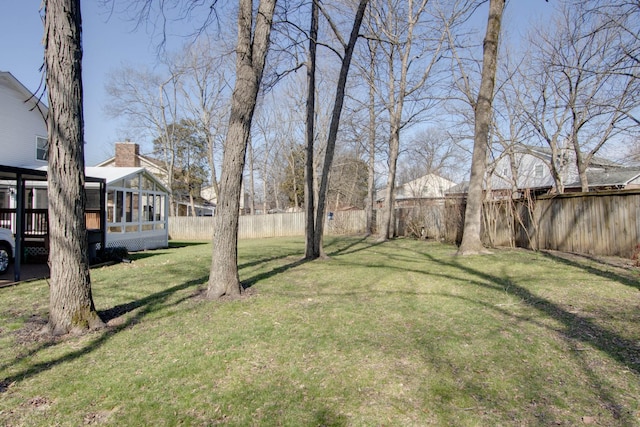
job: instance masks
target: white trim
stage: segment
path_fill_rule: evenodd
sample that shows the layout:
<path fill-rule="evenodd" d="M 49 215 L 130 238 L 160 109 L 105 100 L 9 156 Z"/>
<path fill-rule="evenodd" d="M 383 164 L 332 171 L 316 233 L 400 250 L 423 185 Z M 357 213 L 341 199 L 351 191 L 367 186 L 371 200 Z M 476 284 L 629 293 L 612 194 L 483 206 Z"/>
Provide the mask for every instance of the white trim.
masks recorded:
<path fill-rule="evenodd" d="M 141 232 L 111 233 L 107 233 L 106 238 L 106 247 L 126 247 L 128 251 L 138 251 L 162 248 L 168 247 L 168 227 L 160 230 L 153 230 Z"/>

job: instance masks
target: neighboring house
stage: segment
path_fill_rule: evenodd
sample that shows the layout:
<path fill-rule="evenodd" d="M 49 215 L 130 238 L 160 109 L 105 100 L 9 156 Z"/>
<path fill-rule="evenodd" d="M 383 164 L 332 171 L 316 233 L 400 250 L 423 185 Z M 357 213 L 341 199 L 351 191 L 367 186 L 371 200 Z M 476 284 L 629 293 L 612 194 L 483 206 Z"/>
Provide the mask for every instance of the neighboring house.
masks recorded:
<path fill-rule="evenodd" d="M 17 236 L 16 242 L 28 248 L 29 238 L 38 239 L 36 249 L 45 250 L 48 246 L 48 223 L 47 160 L 48 148 L 45 118 L 48 111 L 47 107 L 41 102 L 10 73 L 0 71 L 0 225 L 12 229 Z M 133 251 L 168 246 L 167 191 L 160 181 L 143 168 L 126 168 L 117 172 L 107 172 L 99 168 L 86 168 L 86 186 L 87 203 L 86 217 L 88 230 L 100 232 L 101 236 L 97 239 L 94 233 L 90 233 L 90 240 L 100 246 L 104 243 L 105 247 L 124 246 Z M 18 209 L 22 205 L 21 219 L 25 229 L 23 235 L 17 227 Z"/>
<path fill-rule="evenodd" d="M 156 177 L 144 168 L 111 168 L 89 167 L 85 170 L 88 176 L 104 179 L 106 183 L 106 220 L 107 224 L 106 247 L 112 247 L 124 246 L 130 251 L 164 248 L 168 247 L 168 190 Z"/>
<path fill-rule="evenodd" d="M 201 197 L 211 206 L 217 206 L 217 196 L 212 185 L 207 185 L 202 188 L 201 193 Z M 250 203 L 249 194 L 245 191 L 244 182 L 241 185 L 241 192 L 240 205 L 239 209 L 241 215 L 249 213 L 250 209 Z"/>
<path fill-rule="evenodd" d="M 96 167 L 103 168 L 142 167 L 158 178 L 166 188 L 169 188 L 168 181 L 168 173 L 164 163 L 154 158 L 140 154 L 140 148 L 137 143 L 127 142 L 117 142 L 115 145 L 115 156 L 108 159 L 96 165 Z M 212 215 L 215 207 L 215 199 L 212 204 L 204 192 L 206 187 L 201 190 L 202 195 L 195 200 L 195 216 L 208 216 Z M 192 207 L 187 194 L 174 194 L 174 199 L 176 216 L 191 216 L 191 211 Z"/>
<path fill-rule="evenodd" d="M 21 253 L 27 238 L 17 233 L 16 222 L 17 203 L 19 198 L 24 209 L 29 211 L 28 215 L 23 212 L 22 218 L 28 233 L 38 236 L 42 234 L 42 227 L 39 227 L 45 217 L 40 213 L 47 210 L 46 190 L 35 190 L 31 187 L 22 192 L 17 192 L 17 181 L 19 180 L 25 184 L 32 184 L 34 179 L 46 180 L 46 173 L 39 172 L 29 173 L 35 169 L 47 165 L 47 128 L 45 119 L 48 113 L 48 107 L 42 102 L 9 72 L 0 71 L 0 227 L 11 229 L 16 236 L 16 241 Z M 39 239 L 38 246 L 44 246 L 44 239 Z"/>
<path fill-rule="evenodd" d="M 138 144 L 129 142 L 117 142 L 115 145 L 115 156 L 114 156 L 94 166 L 97 167 L 142 167 L 164 182 L 167 180 L 166 171 L 161 161 L 147 156 L 141 155 Z"/>
<path fill-rule="evenodd" d="M 587 178 L 590 191 L 630 189 L 640 188 L 640 167 L 620 167 L 622 166 L 612 167 L 594 167 L 587 171 Z M 581 191 L 581 185 L 579 181 L 567 183 L 565 187 L 571 190 Z"/>
<path fill-rule="evenodd" d="M 554 192 L 556 185 L 549 166 L 552 161 L 552 154 L 549 148 L 537 147 L 520 144 L 516 144 L 511 158 L 506 155 L 500 158 L 493 169 L 488 181 L 488 186 L 493 193 L 495 197 L 514 193 L 518 196 L 526 191 L 536 194 Z M 590 190 L 603 190 L 632 188 L 640 186 L 640 168 L 625 168 L 614 162 L 600 158 L 593 158 L 587 170 L 587 176 Z M 575 161 L 575 155 L 572 150 L 566 149 L 561 151 L 556 163 L 566 192 L 582 191 Z M 512 169 L 511 160 L 516 169 L 515 178 Z"/>
<path fill-rule="evenodd" d="M 91 230 L 99 228 L 101 214 L 106 220 L 106 247 L 125 247 L 130 251 L 136 251 L 168 247 L 168 191 L 158 179 L 143 168 L 109 168 L 87 167 L 84 172 L 88 179 L 99 180 L 105 183 L 104 201 L 100 201 L 101 194 L 94 184 L 86 183 L 87 209 L 93 214 L 86 214 L 87 229 Z M 39 202 L 43 205 L 38 207 L 46 209 L 47 203 L 47 181 L 34 181 L 29 184 L 28 191 L 40 194 Z M 46 173 L 48 167 L 41 167 L 40 170 Z"/>
<path fill-rule="evenodd" d="M 48 113 L 48 108 L 33 94 L 16 79 L 10 72 L 0 71 L 0 164 L 33 169 L 47 164 L 47 129 L 45 118 Z"/>
<path fill-rule="evenodd" d="M 426 200 L 435 201 L 440 201 L 444 198 L 447 191 L 456 185 L 454 182 L 432 173 L 418 178 L 401 185 L 394 190 L 395 201 L 396 207 L 410 207 L 418 205 Z M 377 203 L 379 208 L 384 206 L 384 192 L 378 192 Z"/>

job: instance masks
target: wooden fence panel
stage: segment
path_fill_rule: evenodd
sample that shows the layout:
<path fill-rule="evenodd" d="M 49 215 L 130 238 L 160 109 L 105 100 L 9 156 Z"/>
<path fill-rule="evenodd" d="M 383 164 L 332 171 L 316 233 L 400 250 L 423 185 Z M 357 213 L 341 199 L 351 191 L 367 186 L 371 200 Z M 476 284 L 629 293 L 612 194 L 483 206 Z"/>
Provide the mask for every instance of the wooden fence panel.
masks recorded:
<path fill-rule="evenodd" d="M 536 229 L 530 229 L 538 248 L 589 254 L 630 257 L 640 237 L 638 218 L 640 202 L 640 192 L 633 191 L 569 194 L 537 199 L 534 214 Z"/>
<path fill-rule="evenodd" d="M 439 240 L 443 239 L 447 239 L 448 222 L 450 217 L 447 213 L 447 208 L 444 199 L 434 199 L 420 201 L 416 206 L 408 207 L 403 207 L 395 209 L 395 219 L 396 235 L 401 236 Z M 382 226 L 383 215 L 380 214 L 376 216 L 376 229 L 380 230 Z"/>
<path fill-rule="evenodd" d="M 305 212 L 297 213 L 287 213 L 263 215 L 248 215 L 239 217 L 238 239 L 278 237 L 305 236 Z M 211 240 L 213 229 L 213 217 L 169 217 L 169 237 L 173 240 Z M 363 234 L 366 226 L 366 220 L 364 211 L 346 211 L 344 212 L 334 212 L 332 220 L 325 221 L 325 234 Z"/>
<path fill-rule="evenodd" d="M 213 217 L 179 217 L 173 216 L 168 218 L 169 231 L 169 239 L 174 240 L 211 240 L 213 229 Z"/>
<path fill-rule="evenodd" d="M 514 246 L 535 249 L 547 249 L 598 255 L 631 257 L 640 240 L 640 189 L 601 193 L 580 193 L 546 196 L 530 201 L 525 200 L 493 202 L 485 205 L 483 216 L 483 242 L 489 246 Z M 461 241 L 464 216 L 464 201 L 452 199 L 441 203 L 419 208 L 397 210 L 398 235 L 415 235 L 416 224 L 423 224 L 427 237 L 444 237 L 447 241 L 457 243 Z M 239 238 L 256 238 L 288 236 L 305 236 L 305 213 L 286 213 L 282 214 L 246 216 L 240 217 Z M 169 222 L 170 239 L 195 240 L 208 240 L 212 236 L 213 217 L 170 217 Z M 364 211 L 335 212 L 325 224 L 325 234 L 361 234 L 365 233 L 366 219 Z"/>
<path fill-rule="evenodd" d="M 304 235 L 305 229 L 305 215 L 303 211 L 296 213 L 287 213 L 264 215 L 249 215 L 240 217 L 238 236 L 240 239 L 250 238 L 284 237 Z"/>
<path fill-rule="evenodd" d="M 351 211 L 341 211 L 333 213 L 333 219 L 328 219 L 325 223 L 325 229 L 324 227 L 325 234 L 335 235 L 364 234 L 366 231 L 366 213 L 362 210 L 355 210 Z M 304 234 L 304 227 L 303 229 L 303 236 Z"/>
<path fill-rule="evenodd" d="M 484 203 L 482 238 L 486 246 L 517 246 L 536 250 L 546 249 L 597 255 L 631 257 L 640 241 L 640 191 L 635 190 L 565 194 L 541 197 L 535 200 L 519 200 L 508 210 L 498 202 Z M 447 241 L 460 244 L 464 219 L 465 202 L 453 199 L 447 201 L 445 205 L 447 219 L 457 217 L 457 221 L 447 221 L 445 233 Z"/>

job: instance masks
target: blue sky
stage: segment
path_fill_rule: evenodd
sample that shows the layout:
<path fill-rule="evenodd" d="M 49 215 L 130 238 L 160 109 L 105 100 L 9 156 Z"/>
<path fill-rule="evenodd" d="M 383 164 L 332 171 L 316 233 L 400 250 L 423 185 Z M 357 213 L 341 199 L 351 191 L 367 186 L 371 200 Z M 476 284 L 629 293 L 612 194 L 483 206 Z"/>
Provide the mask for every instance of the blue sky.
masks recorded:
<path fill-rule="evenodd" d="M 95 0 L 82 1 L 84 59 L 83 63 L 83 76 L 85 103 L 85 154 L 87 166 L 93 165 L 113 155 L 113 144 L 120 139 L 119 132 L 121 121 L 107 117 L 103 111 L 107 97 L 104 87 L 109 72 L 119 68 L 124 64 L 153 66 L 156 61 L 157 43 L 157 33 L 154 39 L 152 29 L 146 28 L 134 30 L 134 24 L 118 14 L 110 16 L 108 11 L 98 6 Z M 43 61 L 43 50 L 42 41 L 43 27 L 39 10 L 42 0 L 0 0 L 0 70 L 10 72 L 32 92 L 38 90 L 42 76 L 39 69 Z M 551 9 L 551 4 L 541 0 L 511 0 L 507 17 L 511 14 L 519 22 L 527 21 L 541 11 Z M 170 35 L 167 48 L 171 49 L 183 43 L 184 39 Z M 518 33 L 526 26 L 516 24 L 511 27 Z M 485 20 L 484 13 L 480 12 L 478 19 Z M 184 35 L 190 30 L 177 29 Z"/>
<path fill-rule="evenodd" d="M 109 72 L 120 67 L 123 63 L 138 64 L 154 64 L 156 55 L 156 45 L 152 36 L 143 29 L 133 32 L 134 24 L 117 15 L 109 16 L 106 10 L 97 6 L 94 0 L 82 2 L 84 56 L 83 61 L 83 77 L 85 104 L 85 155 L 87 165 L 93 165 L 109 157 L 113 152 L 113 145 L 118 139 L 118 121 L 105 116 L 103 109 L 106 99 L 104 84 Z M 38 90 L 42 76 L 39 69 L 43 61 L 43 47 L 42 43 L 43 27 L 39 9 L 42 0 L 0 0 L 0 70 L 10 72 L 30 90 L 34 92 Z"/>

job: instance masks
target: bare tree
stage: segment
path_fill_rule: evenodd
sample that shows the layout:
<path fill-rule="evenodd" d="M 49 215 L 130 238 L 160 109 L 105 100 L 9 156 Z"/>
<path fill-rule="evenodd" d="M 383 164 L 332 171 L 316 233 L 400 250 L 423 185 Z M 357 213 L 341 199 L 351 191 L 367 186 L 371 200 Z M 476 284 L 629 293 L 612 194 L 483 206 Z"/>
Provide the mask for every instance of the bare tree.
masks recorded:
<path fill-rule="evenodd" d="M 637 139 L 632 142 L 628 143 L 627 149 L 625 154 L 624 152 L 624 157 L 623 161 L 626 163 L 636 164 L 640 163 L 640 139 Z"/>
<path fill-rule="evenodd" d="M 305 135 L 305 177 L 304 200 L 306 215 L 305 235 L 307 243 L 305 247 L 305 258 L 310 259 L 314 258 L 314 247 L 316 227 L 315 226 L 315 208 L 316 204 L 314 180 L 315 172 L 314 156 L 316 101 L 315 97 L 316 93 L 316 67 L 318 35 L 318 27 L 319 9 L 317 0 L 311 0 L 311 7 L 309 37 L 309 44 L 307 70 L 306 124 Z"/>
<path fill-rule="evenodd" d="M 306 235 L 306 252 L 308 260 L 325 256 L 322 246 L 329 176 L 333 159 L 345 94 L 345 90 L 353 53 L 368 2 L 368 0 L 359 0 L 349 39 L 345 41 L 341 36 L 339 31 L 325 10 L 321 10 L 333 30 L 334 35 L 338 38 L 344 51 L 341 57 L 341 66 L 337 84 L 328 136 L 318 191 L 317 206 L 306 206 L 307 214 L 315 213 L 314 235 Z"/>
<path fill-rule="evenodd" d="M 281 189 L 288 199 L 288 207 L 295 211 L 301 208 L 304 198 L 304 165 L 305 153 L 302 146 L 290 140 L 285 148 L 286 170 L 284 175 L 284 179 L 281 183 Z"/>
<path fill-rule="evenodd" d="M 171 191 L 175 200 L 183 201 L 188 200 L 191 208 L 187 213 L 190 217 L 196 215 L 195 201 L 200 198 L 202 186 L 207 180 L 209 175 L 207 157 L 207 142 L 204 138 L 198 125 L 184 118 L 181 122 L 169 124 L 166 134 L 172 139 L 168 141 L 162 137 L 156 138 L 153 142 L 157 152 L 163 153 L 163 157 L 171 159 L 173 171 Z M 178 205 L 172 210 L 179 215 Z M 170 154 L 167 150 L 174 150 Z"/>
<path fill-rule="evenodd" d="M 238 274 L 237 259 L 237 244 L 238 222 L 241 189 L 246 150 L 250 135 L 251 126 L 268 50 L 276 0 L 260 0 L 257 12 L 254 19 L 253 5 L 251 0 L 239 0 L 238 27 L 236 55 L 236 79 L 232 97 L 231 108 L 220 181 L 220 191 L 214 223 L 212 264 L 210 272 L 207 294 L 208 298 L 219 298 L 223 296 L 238 296 L 241 292 L 241 286 Z"/>
<path fill-rule="evenodd" d="M 249 212 L 251 215 L 255 215 L 256 209 L 256 203 L 255 172 L 255 155 L 253 147 L 253 141 L 250 139 L 248 146 L 249 187 L 250 201 Z"/>
<path fill-rule="evenodd" d="M 574 163 L 573 167 L 579 179 L 582 191 L 588 191 L 587 170 L 593 158 L 605 144 L 629 133 L 640 124 L 634 113 L 640 104 L 638 71 L 640 63 L 633 60 L 629 61 L 628 53 L 620 53 L 621 43 L 627 33 L 618 26 L 612 26 L 605 16 L 587 11 L 586 6 L 565 4 L 560 11 L 549 34 L 535 34 L 530 37 L 531 48 L 530 57 L 533 61 L 533 68 L 529 67 L 527 75 L 527 103 L 528 121 L 540 139 L 548 144 L 552 152 L 553 160 L 551 164 L 558 192 L 563 192 L 566 177 L 561 168 L 566 166 L 564 152 L 571 152 Z"/>
<path fill-rule="evenodd" d="M 333 210 L 339 210 L 342 208 L 363 208 L 366 195 L 368 172 L 368 166 L 366 162 L 362 160 L 360 153 L 356 151 L 350 151 L 342 150 L 342 152 L 337 154 L 333 164 L 330 176 L 330 182 L 328 194 L 328 205 L 333 206 Z"/>
<path fill-rule="evenodd" d="M 484 196 L 483 184 L 487 165 L 487 153 L 489 145 L 489 134 L 492 118 L 492 106 L 497 68 L 498 49 L 502 17 L 505 5 L 505 0 L 489 0 L 489 13 L 484 44 L 481 82 L 475 107 L 474 144 L 468 193 L 462 242 L 458 250 L 459 255 L 475 254 L 485 252 L 481 239 L 481 221 Z"/>
<path fill-rule="evenodd" d="M 375 88 L 376 74 L 376 69 L 375 64 L 377 49 L 377 44 L 373 41 L 367 40 L 367 49 L 369 57 L 369 71 L 365 73 L 368 85 L 368 101 L 367 105 L 368 117 L 368 127 L 367 131 L 368 141 L 368 164 L 367 187 L 367 193 L 365 206 L 366 216 L 366 231 L 367 235 L 372 235 L 375 230 L 375 217 L 374 219 L 376 190 L 375 185 L 375 174 L 377 143 L 377 131 L 378 127 L 377 118 L 377 96 Z"/>
<path fill-rule="evenodd" d="M 254 162 L 257 162 L 256 168 L 262 187 L 263 198 L 262 209 L 263 213 L 267 214 L 272 207 L 279 210 L 279 204 L 278 195 L 276 189 L 280 188 L 280 183 L 279 178 L 275 176 L 275 170 L 278 169 L 275 165 L 280 154 L 280 148 L 279 139 L 274 136 L 275 130 L 274 128 L 276 119 L 275 115 L 275 111 L 262 109 L 254 121 L 254 131 L 251 143 L 252 150 L 254 153 Z"/>
<path fill-rule="evenodd" d="M 382 92 L 380 96 L 384 100 L 389 122 L 388 151 L 388 171 L 387 184 L 384 191 L 384 207 L 382 211 L 381 227 L 378 231 L 379 240 L 385 240 L 394 236 L 394 192 L 400 146 L 401 132 L 424 117 L 427 112 L 437 104 L 438 98 L 433 93 L 429 96 L 428 91 L 431 87 L 428 82 L 436 77 L 439 71 L 444 71 L 439 67 L 446 45 L 446 28 L 452 27 L 465 16 L 469 7 L 469 2 L 457 1 L 445 6 L 429 0 L 387 0 L 376 3 L 377 7 L 373 8 L 375 23 L 372 30 L 380 39 L 379 49 L 381 55 L 379 59 L 384 63 L 385 71 L 378 77 L 385 79 L 377 86 Z M 445 7 L 447 11 L 442 11 L 439 7 Z"/>
<path fill-rule="evenodd" d="M 269 92 L 264 97 L 263 102 L 270 107 L 257 109 L 253 127 L 252 142 L 255 153 L 257 176 L 262 185 L 264 195 L 263 208 L 265 213 L 273 209 L 279 210 L 288 207 L 289 197 L 281 190 L 286 187 L 285 182 L 289 178 L 289 186 L 293 183 L 290 177 L 297 176 L 296 185 L 301 196 L 304 190 L 304 182 L 302 175 L 305 167 L 300 167 L 300 146 L 303 139 L 304 115 L 303 103 L 304 96 L 300 94 L 302 88 L 297 80 Z M 304 201 L 300 195 L 298 206 Z M 296 155 L 291 157 L 295 151 Z"/>
<path fill-rule="evenodd" d="M 161 75 L 145 69 L 139 70 L 131 66 L 127 66 L 110 75 L 106 87 L 110 100 L 105 110 L 112 116 L 127 118 L 131 129 L 156 140 L 154 155 L 162 162 L 166 171 L 166 181 L 168 188 L 173 188 L 176 162 L 175 155 L 177 150 L 173 124 L 180 121 L 179 112 L 179 81 L 182 71 L 170 64 L 167 74 Z M 170 215 L 176 215 L 176 203 L 175 196 L 172 191 L 169 196 L 170 202 Z"/>
<path fill-rule="evenodd" d="M 367 37 L 366 42 L 359 45 L 354 63 L 356 67 L 354 81 L 360 83 L 360 88 L 353 91 L 353 95 L 349 97 L 352 118 L 352 122 L 359 125 L 353 127 L 352 132 L 365 136 L 367 141 L 362 141 L 367 161 L 367 193 L 365 197 L 364 207 L 366 218 L 366 234 L 369 236 L 375 233 L 375 220 L 376 177 L 376 166 L 378 159 L 378 154 L 382 151 L 383 141 L 381 137 L 385 125 L 384 110 L 377 85 L 379 81 L 378 58 L 378 50 L 379 40 L 374 37 Z M 365 28 L 372 28 L 372 13 L 368 13 L 366 17 Z"/>
<path fill-rule="evenodd" d="M 217 198 L 219 191 L 217 176 L 217 154 L 221 152 L 228 119 L 228 106 L 230 87 L 228 80 L 228 74 L 230 74 L 226 52 L 219 52 L 219 46 L 209 38 L 201 38 L 186 47 L 183 54 L 176 57 L 177 67 L 181 70 L 182 82 L 180 89 L 185 106 L 185 114 L 196 127 L 207 145 L 209 167 L 211 172 L 211 184 Z"/>
<path fill-rule="evenodd" d="M 633 73 L 633 71 L 640 63 L 640 2 L 637 0 L 588 0 L 584 1 L 575 1 L 576 5 L 587 14 L 592 14 L 596 16 L 600 25 L 594 28 L 595 31 L 607 31 L 612 30 L 619 36 L 618 41 L 612 48 L 612 54 L 615 59 L 615 66 L 612 71 L 618 73 Z"/>
<path fill-rule="evenodd" d="M 50 269 L 50 312 L 46 331 L 56 335 L 99 328 L 104 326 L 95 309 L 92 297 L 88 255 L 88 248 L 85 218 L 85 204 L 83 93 L 81 71 L 82 50 L 81 41 L 81 21 L 80 0 L 46 0 L 45 7 L 44 37 L 46 81 L 49 105 L 49 115 L 47 119 L 49 151 L 48 156 L 49 227 L 50 241 L 49 263 Z"/>
<path fill-rule="evenodd" d="M 407 150 L 402 151 L 400 158 L 402 166 L 399 170 L 399 181 L 404 182 L 415 179 L 427 174 L 435 174 L 454 181 L 459 177 L 460 166 L 467 162 L 466 153 L 460 148 L 455 136 L 439 128 L 432 127 L 421 130 L 410 138 Z"/>

